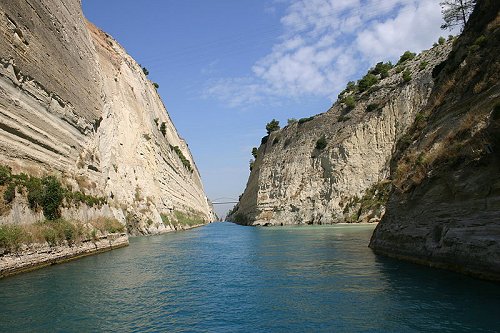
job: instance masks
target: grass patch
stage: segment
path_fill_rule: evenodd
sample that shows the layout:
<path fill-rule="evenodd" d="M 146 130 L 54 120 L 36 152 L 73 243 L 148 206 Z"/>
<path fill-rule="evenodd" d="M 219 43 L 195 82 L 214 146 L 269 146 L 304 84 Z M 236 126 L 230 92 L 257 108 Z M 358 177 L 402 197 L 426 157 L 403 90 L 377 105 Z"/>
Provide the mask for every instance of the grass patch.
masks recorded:
<path fill-rule="evenodd" d="M 0 248 L 4 248 L 8 251 L 17 251 L 23 243 L 25 243 L 29 236 L 22 227 L 15 225 L 0 225 Z"/>
<path fill-rule="evenodd" d="M 16 252 L 24 245 L 35 243 L 41 244 L 47 243 L 51 246 L 66 245 L 71 246 L 87 240 L 97 240 L 97 230 L 104 234 L 115 233 L 121 233 L 125 231 L 125 227 L 115 219 L 109 218 L 99 218 L 86 225 L 59 218 L 60 219 L 41 221 L 31 225 L 14 225 L 12 224 L 0 225 L 0 248 L 4 248 L 8 252 Z"/>
<path fill-rule="evenodd" d="M 165 225 L 169 225 L 170 223 L 170 221 L 167 215 L 165 214 L 160 214 L 161 220 L 162 218 L 162 223 Z"/>
<path fill-rule="evenodd" d="M 174 214 L 177 220 L 177 225 L 190 226 L 194 226 L 198 225 L 203 224 L 205 223 L 204 219 L 200 216 L 196 214 L 188 214 L 178 211 L 174 211 Z"/>
<path fill-rule="evenodd" d="M 170 145 L 170 147 L 177 155 L 181 161 L 184 167 L 190 171 L 192 174 L 193 170 L 193 169 L 190 162 L 184 155 L 179 147 L 177 146 Z"/>
<path fill-rule="evenodd" d="M 91 224 L 94 228 L 102 232 L 103 233 L 121 233 L 125 232 L 125 226 L 121 224 L 118 220 L 117 220 L 113 218 L 101 217 L 92 221 Z"/>

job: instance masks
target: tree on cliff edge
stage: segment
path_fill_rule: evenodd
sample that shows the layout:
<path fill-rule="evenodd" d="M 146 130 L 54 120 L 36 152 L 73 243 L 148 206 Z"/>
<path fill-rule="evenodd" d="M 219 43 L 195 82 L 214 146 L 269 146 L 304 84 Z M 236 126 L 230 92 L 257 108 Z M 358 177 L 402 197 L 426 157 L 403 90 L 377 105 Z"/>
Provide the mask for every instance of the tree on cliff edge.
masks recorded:
<path fill-rule="evenodd" d="M 462 31 L 467 21 L 475 6 L 476 0 L 447 0 L 440 2 L 441 10 L 445 23 L 441 25 L 441 29 L 451 29 L 456 26 L 460 26 Z"/>
<path fill-rule="evenodd" d="M 272 121 L 266 124 L 266 129 L 268 134 L 272 134 L 270 133 L 276 131 L 280 129 L 279 123 L 280 122 L 272 118 Z"/>

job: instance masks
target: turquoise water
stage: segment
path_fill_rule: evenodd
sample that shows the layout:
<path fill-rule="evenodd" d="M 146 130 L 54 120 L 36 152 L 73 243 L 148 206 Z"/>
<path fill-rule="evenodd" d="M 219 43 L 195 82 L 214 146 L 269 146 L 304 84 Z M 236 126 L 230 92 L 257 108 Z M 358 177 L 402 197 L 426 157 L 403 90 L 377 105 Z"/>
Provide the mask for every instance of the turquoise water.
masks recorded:
<path fill-rule="evenodd" d="M 132 239 L 129 247 L 36 271 L 0 280 L 0 332 L 494 332 L 500 330 L 500 286 L 453 273 L 419 266 L 376 256 L 367 247 L 374 226 L 297 227 L 293 228 L 253 228 L 224 223 L 216 223 L 194 230 L 157 236 Z"/>

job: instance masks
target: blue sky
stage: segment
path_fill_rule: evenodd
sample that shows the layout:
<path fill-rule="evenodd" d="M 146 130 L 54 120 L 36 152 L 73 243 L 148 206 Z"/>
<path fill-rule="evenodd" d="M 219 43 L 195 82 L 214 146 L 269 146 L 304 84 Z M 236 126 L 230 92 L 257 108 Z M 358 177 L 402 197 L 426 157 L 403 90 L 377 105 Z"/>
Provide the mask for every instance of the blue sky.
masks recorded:
<path fill-rule="evenodd" d="M 449 33 L 440 30 L 441 20 L 440 8 L 437 0 L 166 0 L 82 0 L 84 12 L 89 20 L 114 37 L 139 63 L 148 68 L 150 79 L 160 85 L 159 92 L 181 136 L 187 140 L 201 174 L 209 199 L 236 198 L 243 192 L 248 177 L 251 148 L 259 145 L 261 137 L 265 135 L 265 124 L 275 117 L 283 126 L 289 118 L 301 118 L 326 111 L 349 80 L 359 79 L 377 61 L 395 60 L 407 49 L 416 52 L 429 48 L 441 36 Z M 223 215 L 233 205 L 217 206 L 218 215 Z"/>

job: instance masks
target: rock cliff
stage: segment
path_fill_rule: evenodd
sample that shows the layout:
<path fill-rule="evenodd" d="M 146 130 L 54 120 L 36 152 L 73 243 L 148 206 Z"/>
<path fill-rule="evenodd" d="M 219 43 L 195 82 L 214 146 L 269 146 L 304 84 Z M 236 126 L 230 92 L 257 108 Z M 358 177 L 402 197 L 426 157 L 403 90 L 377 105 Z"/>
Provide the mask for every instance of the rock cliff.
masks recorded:
<path fill-rule="evenodd" d="M 112 217 L 127 225 L 129 233 L 157 233 L 176 228 L 178 220 L 188 217 L 200 223 L 211 221 L 212 211 L 204 192 L 199 173 L 186 143 L 178 134 L 152 82 L 148 80 L 142 69 L 114 39 L 84 19 L 79 0 L 42 1 L 38 0 L 15 0 L 0 2 L 0 164 L 11 167 L 13 172 L 36 176 L 55 175 L 69 191 L 106 198 L 101 204 L 93 207 L 83 204 L 74 206 L 67 203 L 60 210 L 64 218 L 86 221 L 101 217 Z M 32 223 L 44 217 L 43 213 L 27 208 L 22 188 L 13 191 L 17 198 L 1 209 L 0 223 Z"/>
<path fill-rule="evenodd" d="M 432 69 L 446 58 L 452 43 L 448 40 L 414 57 L 411 53 L 407 60 L 402 59 L 398 65 L 379 64 L 356 86 L 351 84 L 327 113 L 296 121 L 264 138 L 257 154 L 245 191 L 228 219 L 241 224 L 256 225 L 310 224 L 328 224 L 342 222 L 377 222 L 384 213 L 384 204 L 391 184 L 387 180 L 390 170 L 390 161 L 398 141 L 419 116 L 419 112 L 426 104 L 433 85 Z"/>
<path fill-rule="evenodd" d="M 387 212 L 373 234 L 370 246 L 377 253 L 428 265 L 450 269 L 485 278 L 500 280 L 500 61 L 498 57 L 500 53 L 500 5 L 499 1 L 486 0 L 479 1 L 463 33 L 455 44 L 449 58 L 435 69 L 436 84 L 427 105 L 422 112 L 422 121 L 414 125 L 408 133 L 408 141 L 400 144 L 392 162 L 391 177 L 394 188 L 387 206 Z"/>

